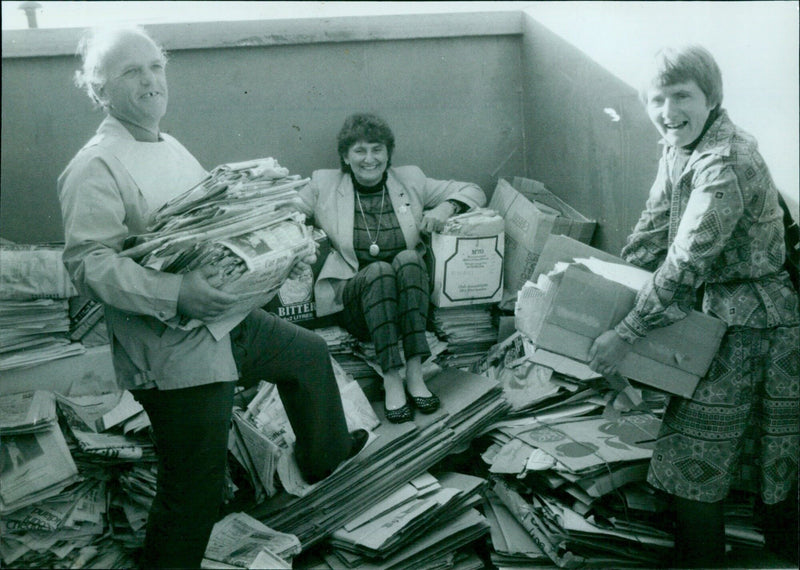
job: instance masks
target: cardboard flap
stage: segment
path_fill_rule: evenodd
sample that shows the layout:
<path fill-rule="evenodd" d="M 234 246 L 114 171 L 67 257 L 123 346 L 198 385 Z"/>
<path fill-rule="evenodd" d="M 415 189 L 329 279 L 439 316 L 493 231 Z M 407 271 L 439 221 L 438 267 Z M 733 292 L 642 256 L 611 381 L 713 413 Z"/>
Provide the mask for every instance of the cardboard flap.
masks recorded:
<path fill-rule="evenodd" d="M 708 369 L 727 327 L 723 321 L 697 311 L 692 311 L 687 317 L 670 325 L 651 330 L 645 338 L 639 340 L 634 346 L 634 352 L 648 357 L 654 360 L 702 377 Z M 698 350 L 698 347 L 715 347 L 714 350 Z"/>
<path fill-rule="evenodd" d="M 593 339 L 614 326 L 627 314 L 635 299 L 635 293 L 627 288 L 571 264 L 566 270 L 558 287 L 558 291 L 546 320 L 551 324 Z"/>
<path fill-rule="evenodd" d="M 564 235 L 551 234 L 544 245 L 535 268 L 529 280 L 535 282 L 540 274 L 550 272 L 558 262 L 572 263 L 577 258 L 596 258 L 602 261 L 617 263 L 630 266 L 631 265 L 620 258 Z"/>
<path fill-rule="evenodd" d="M 504 179 L 499 179 L 489 207 L 499 212 L 505 220 L 505 231 L 518 239 L 529 248 L 536 244 L 544 244 L 551 232 L 558 216 L 549 212 L 543 211 L 521 194 Z"/>
<path fill-rule="evenodd" d="M 504 270 L 504 283 L 505 293 L 503 303 L 513 305 L 514 297 L 531 275 L 539 258 L 539 254 L 551 234 L 567 234 L 578 239 L 588 242 L 593 234 L 596 222 L 588 220 L 545 188 L 543 184 L 534 180 L 515 177 L 513 185 L 507 180 L 500 178 L 488 206 L 502 215 L 505 222 L 506 248 Z"/>

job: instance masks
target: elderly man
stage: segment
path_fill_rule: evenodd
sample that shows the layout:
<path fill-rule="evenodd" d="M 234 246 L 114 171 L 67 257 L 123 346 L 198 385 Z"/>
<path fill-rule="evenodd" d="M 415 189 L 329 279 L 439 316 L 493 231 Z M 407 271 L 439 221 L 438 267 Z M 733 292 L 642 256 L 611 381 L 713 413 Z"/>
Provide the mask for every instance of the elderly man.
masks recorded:
<path fill-rule="evenodd" d="M 81 44 L 82 68 L 76 74 L 76 82 L 107 113 L 96 134 L 76 155 L 59 178 L 58 187 L 67 239 L 63 259 L 77 288 L 104 303 L 118 386 L 131 391 L 150 417 L 159 460 L 157 493 L 149 515 L 142 567 L 198 568 L 223 497 L 228 432 L 236 380 L 251 384 L 263 379 L 276 383 L 296 437 L 295 454 L 302 475 L 312 483 L 330 474 L 340 462 L 356 453 L 364 444 L 366 433 L 348 434 L 339 392 L 325 342 L 320 337 L 260 310 L 253 311 L 230 334 L 217 341 L 205 326 L 188 331 L 165 324 L 178 315 L 209 322 L 227 310 L 237 298 L 210 285 L 213 267 L 178 276 L 144 268 L 119 254 L 125 238 L 145 231 L 151 215 L 158 207 L 202 180 L 207 172 L 179 142 L 160 131 L 159 124 L 167 109 L 166 57 L 162 50 L 140 27 L 93 31 Z"/>

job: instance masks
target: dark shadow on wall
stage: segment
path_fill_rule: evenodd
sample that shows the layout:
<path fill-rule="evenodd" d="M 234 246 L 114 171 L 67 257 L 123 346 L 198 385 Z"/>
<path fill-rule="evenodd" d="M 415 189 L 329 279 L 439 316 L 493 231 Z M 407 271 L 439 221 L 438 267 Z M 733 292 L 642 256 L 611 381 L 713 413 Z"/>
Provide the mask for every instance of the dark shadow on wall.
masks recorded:
<path fill-rule="evenodd" d="M 598 222 L 592 245 L 617 255 L 642 210 L 656 172 L 660 149 L 657 133 L 649 121 L 635 89 L 616 77 L 579 50 L 526 14 L 523 21 L 523 63 L 525 87 L 525 141 L 529 176 L 541 181 L 552 191 L 582 213 Z"/>

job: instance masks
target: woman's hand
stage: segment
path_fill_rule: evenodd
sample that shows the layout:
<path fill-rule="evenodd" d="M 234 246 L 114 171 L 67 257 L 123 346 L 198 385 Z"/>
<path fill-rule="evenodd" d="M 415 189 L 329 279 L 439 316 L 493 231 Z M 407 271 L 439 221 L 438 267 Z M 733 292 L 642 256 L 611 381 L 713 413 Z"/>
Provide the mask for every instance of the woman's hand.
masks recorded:
<path fill-rule="evenodd" d="M 446 201 L 425 213 L 422 220 L 420 230 L 421 231 L 429 234 L 435 231 L 441 231 L 447 219 L 453 215 L 455 211 L 455 206 L 451 203 Z"/>
<path fill-rule="evenodd" d="M 206 267 L 184 274 L 179 293 L 177 307 L 179 314 L 205 322 L 213 320 L 220 316 L 236 302 L 237 297 L 233 295 L 215 288 L 210 280 L 217 275 L 218 271 L 212 267 Z"/>
<path fill-rule="evenodd" d="M 590 360 L 589 367 L 593 370 L 605 376 L 612 376 L 618 373 L 617 367 L 619 363 L 632 349 L 632 345 L 627 342 L 623 339 L 613 330 L 608 330 L 599 336 L 594 342 L 588 354 Z"/>

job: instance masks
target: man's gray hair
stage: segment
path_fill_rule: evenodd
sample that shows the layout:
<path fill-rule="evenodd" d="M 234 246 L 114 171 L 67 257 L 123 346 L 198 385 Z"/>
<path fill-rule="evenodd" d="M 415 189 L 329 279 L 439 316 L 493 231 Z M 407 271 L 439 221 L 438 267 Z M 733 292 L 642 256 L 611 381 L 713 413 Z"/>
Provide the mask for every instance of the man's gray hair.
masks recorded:
<path fill-rule="evenodd" d="M 152 42 L 161 53 L 164 63 L 168 60 L 164 48 L 148 34 L 143 27 L 136 25 L 121 25 L 117 26 L 90 29 L 80 40 L 77 49 L 77 55 L 81 58 L 82 64 L 81 69 L 77 70 L 74 75 L 75 85 L 84 90 L 96 106 L 102 107 L 103 103 L 97 95 L 98 88 L 105 84 L 107 79 L 105 66 L 108 53 L 117 46 L 121 39 L 133 35 L 138 35 Z"/>

